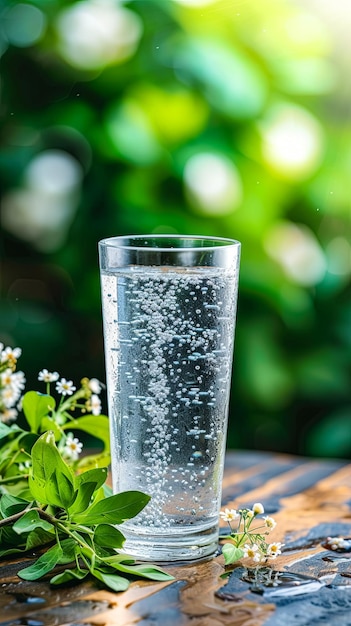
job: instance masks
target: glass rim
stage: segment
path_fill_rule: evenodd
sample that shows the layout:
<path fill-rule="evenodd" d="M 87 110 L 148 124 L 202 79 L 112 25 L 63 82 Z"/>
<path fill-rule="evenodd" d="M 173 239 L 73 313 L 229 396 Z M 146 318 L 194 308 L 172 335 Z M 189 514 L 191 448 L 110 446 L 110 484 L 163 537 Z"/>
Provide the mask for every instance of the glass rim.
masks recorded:
<path fill-rule="evenodd" d="M 240 247 L 241 243 L 237 240 L 228 238 L 214 236 L 198 235 L 166 234 L 156 234 L 146 233 L 148 234 L 134 235 L 122 235 L 104 238 L 97 243 L 101 246 L 129 250 L 133 250 L 166 251 L 164 252 L 185 250 L 186 251 L 197 250 L 195 251 L 203 250 L 201 251 L 209 250 Z M 208 241 L 209 245 L 199 247 L 195 246 L 178 247 L 168 246 L 164 247 L 152 245 L 134 245 L 122 244 L 123 239 L 127 241 L 132 239 L 139 240 L 148 239 L 148 238 L 156 240 L 168 239 L 189 240 L 198 240 Z M 209 243 L 213 242 L 211 246 Z"/>

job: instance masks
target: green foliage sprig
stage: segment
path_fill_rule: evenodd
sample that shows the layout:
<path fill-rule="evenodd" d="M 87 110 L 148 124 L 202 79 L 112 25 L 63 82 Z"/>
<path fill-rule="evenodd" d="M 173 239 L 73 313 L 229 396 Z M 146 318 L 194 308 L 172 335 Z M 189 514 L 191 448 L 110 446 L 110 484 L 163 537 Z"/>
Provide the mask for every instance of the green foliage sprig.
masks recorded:
<path fill-rule="evenodd" d="M 102 389 L 102 383 L 96 379 L 83 378 L 78 389 L 71 381 L 61 377 L 57 372 L 48 372 L 47 368 L 39 372 L 38 379 L 45 387 L 46 394 L 31 390 L 22 395 L 26 382 L 24 373 L 16 370 L 18 358 L 22 355 L 20 348 L 5 347 L 0 343 L 0 488 L 4 489 L 6 484 L 13 491 L 18 482 L 17 492 L 25 489 L 31 462 L 30 451 L 38 436 L 50 429 L 54 434 L 55 440 L 63 457 L 77 472 L 94 467 L 107 467 L 110 462 L 109 437 L 109 421 L 106 415 L 101 414 L 101 402 L 99 396 Z M 91 455 L 86 454 L 80 457 L 83 444 L 74 434 L 78 431 L 95 438 L 101 442 L 101 449 Z M 19 412 L 23 414 L 21 426 L 17 420 Z M 52 388 L 55 384 L 55 398 Z"/>
<path fill-rule="evenodd" d="M 260 524 L 252 526 L 253 521 L 257 519 L 259 515 L 264 514 L 264 506 L 260 503 L 255 503 L 251 509 L 246 508 L 237 510 L 228 508 L 220 512 L 220 518 L 228 523 L 230 530 L 230 534 L 221 538 L 230 541 L 222 546 L 222 552 L 226 565 L 231 564 L 243 558 L 248 558 L 257 563 L 267 562 L 270 559 L 274 559 L 281 554 L 281 548 L 285 545 L 279 542 L 267 543 L 266 536 L 277 526 L 275 521 L 271 516 L 266 516 L 260 520 Z"/>
<path fill-rule="evenodd" d="M 22 428 L 15 423 L 0 422 L 0 558 L 34 549 L 41 553 L 37 560 L 20 571 L 18 575 L 25 580 L 35 580 L 52 572 L 50 583 L 56 585 L 82 581 L 90 575 L 115 592 L 125 590 L 134 576 L 161 581 L 171 580 L 171 576 L 155 565 L 136 562 L 134 558 L 121 552 L 125 539 L 121 531 L 116 526 L 138 514 L 149 502 L 150 496 L 138 491 L 130 491 L 112 495 L 105 483 L 108 474 L 107 465 L 109 461 L 109 434 L 107 417 L 101 414 L 97 393 L 100 389 L 100 383 L 94 379 L 84 379 L 77 391 L 72 382 L 44 370 L 38 375 L 46 384 L 48 393 L 28 392 L 20 399 L 26 425 Z M 15 372 L 19 349 L 2 348 L 0 371 L 0 416 L 8 421 L 15 416 L 9 413 L 24 387 L 24 374 Z M 83 444 L 69 431 L 77 429 L 96 436 L 103 441 L 103 451 L 78 459 Z M 59 404 L 49 392 L 51 382 L 56 382 L 56 390 L 62 395 Z M 74 417 L 78 409 L 81 415 Z M 93 407 L 94 413 L 87 413 Z"/>

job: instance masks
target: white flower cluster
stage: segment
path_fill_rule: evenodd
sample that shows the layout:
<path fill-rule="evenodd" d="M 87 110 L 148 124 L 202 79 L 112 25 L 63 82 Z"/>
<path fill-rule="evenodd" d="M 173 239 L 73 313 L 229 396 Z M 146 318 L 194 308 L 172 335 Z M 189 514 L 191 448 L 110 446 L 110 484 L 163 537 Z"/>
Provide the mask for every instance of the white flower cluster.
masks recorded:
<path fill-rule="evenodd" d="M 226 508 L 225 510 L 220 512 L 220 518 L 228 523 L 231 531 L 230 538 L 236 547 L 241 549 L 243 558 L 251 558 L 255 563 L 265 562 L 269 559 L 275 559 L 282 551 L 283 544 L 279 542 L 268 543 L 260 530 L 262 527 L 264 535 L 266 535 L 277 526 L 274 518 L 267 516 L 263 517 L 263 525 L 255 528 L 251 528 L 252 521 L 259 515 L 264 514 L 264 506 L 260 503 L 255 503 L 251 509 L 248 508 L 235 510 Z M 233 529 L 232 523 L 236 521 L 236 529 Z"/>
<path fill-rule="evenodd" d="M 60 428 L 72 418 L 72 413 L 78 410 L 84 415 L 89 413 L 98 417 L 101 413 L 101 401 L 99 396 L 104 385 L 96 378 L 83 378 L 78 389 L 72 381 L 60 376 L 56 371 L 51 372 L 45 368 L 38 373 L 38 380 L 46 384 L 46 395 L 51 395 L 50 390 L 51 383 L 55 385 L 55 390 L 61 397 L 59 403 L 53 407 L 48 404 L 48 411 L 51 418 L 56 424 L 62 436 L 58 442 L 58 447 L 65 459 L 72 461 L 77 461 L 83 449 L 83 443 L 71 432 L 66 432 L 66 428 Z M 22 394 L 26 381 L 23 371 L 16 371 L 17 362 L 22 352 L 20 348 L 6 347 L 0 342 L 0 421 L 9 423 L 17 419 L 18 412 L 22 407 Z M 27 473 L 30 466 L 29 460 L 19 464 L 20 473 Z"/>
<path fill-rule="evenodd" d="M 88 386 L 92 393 L 92 394 L 88 401 L 87 406 L 88 410 L 90 410 L 93 415 L 99 415 L 101 412 L 101 403 L 100 399 L 98 395 L 102 389 L 101 383 L 95 378 L 91 378 L 88 382 Z"/>
<path fill-rule="evenodd" d="M 281 549 L 283 545 L 279 541 L 266 545 L 264 553 L 260 548 L 260 547 L 257 543 L 249 544 L 245 544 L 243 548 L 243 558 L 251 558 L 255 562 L 266 562 L 268 558 L 274 559 L 281 554 Z"/>
<path fill-rule="evenodd" d="M 230 522 L 243 517 L 248 518 L 252 518 L 256 516 L 264 513 L 264 506 L 260 503 L 255 503 L 251 509 L 240 509 L 237 511 L 234 509 L 230 509 L 226 508 L 225 510 L 220 512 L 220 518 L 224 521 Z M 263 518 L 266 525 L 265 526 L 271 530 L 275 528 L 276 524 L 275 520 L 271 517 L 267 516 Z"/>
<path fill-rule="evenodd" d="M 351 540 L 340 537 L 328 537 L 326 542 L 327 546 L 330 550 L 337 551 L 350 551 L 351 549 Z"/>
<path fill-rule="evenodd" d="M 55 388 L 57 393 L 62 395 L 61 408 L 56 412 L 55 419 L 58 424 L 65 421 L 61 414 L 67 410 L 73 410 L 79 406 L 83 412 L 89 412 L 96 416 L 101 415 L 101 401 L 98 394 L 102 391 L 102 385 L 98 379 L 94 378 L 89 379 L 85 377 L 81 382 L 81 388 L 77 390 L 77 388 L 72 381 L 60 376 L 58 372 L 50 372 L 45 368 L 38 373 L 38 380 L 46 383 L 48 394 L 50 390 L 50 383 L 56 383 Z M 74 434 L 69 432 L 63 436 L 58 446 L 66 460 L 77 461 L 83 449 L 83 444 Z M 79 401 L 85 401 L 83 405 L 79 404 Z M 67 398 L 64 402 L 65 396 Z"/>
<path fill-rule="evenodd" d="M 19 404 L 26 380 L 23 372 L 19 371 L 15 372 L 17 360 L 21 354 L 21 348 L 16 348 L 6 347 L 0 342 L 0 419 L 2 422 L 9 423 L 15 420 L 18 414 Z"/>
<path fill-rule="evenodd" d="M 48 385 L 53 382 L 57 384 L 55 388 L 58 393 L 63 396 L 72 396 L 77 389 L 72 380 L 68 380 L 64 377 L 60 378 L 59 372 L 50 372 L 45 368 L 38 373 L 38 380 L 44 382 Z M 98 395 L 102 389 L 102 384 L 95 378 L 90 379 L 84 379 L 84 384 L 87 390 L 88 398 L 86 402 L 86 410 L 90 411 L 94 415 L 101 415 L 101 401 Z"/>

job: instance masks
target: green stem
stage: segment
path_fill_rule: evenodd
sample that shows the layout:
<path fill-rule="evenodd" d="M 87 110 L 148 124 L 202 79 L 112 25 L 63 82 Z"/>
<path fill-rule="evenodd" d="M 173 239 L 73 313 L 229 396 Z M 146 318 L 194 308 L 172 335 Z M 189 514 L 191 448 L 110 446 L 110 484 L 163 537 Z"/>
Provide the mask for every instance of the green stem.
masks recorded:
<path fill-rule="evenodd" d="M 55 534 L 57 543 L 61 548 L 61 544 L 58 531 L 58 528 L 55 524 Z"/>
<path fill-rule="evenodd" d="M 15 463 L 17 458 L 23 451 L 22 449 L 18 449 L 15 453 L 14 455 L 6 464 L 3 469 L 3 473 L 6 473 L 9 467 Z M 22 436 L 21 433 L 18 437 L 17 446 L 19 443 L 20 437 Z"/>
<path fill-rule="evenodd" d="M 80 399 L 88 398 L 87 397 L 86 389 L 82 388 L 77 391 L 71 396 L 68 396 L 66 400 L 64 400 L 64 396 L 62 394 L 61 396 L 59 404 L 56 410 L 52 414 L 53 419 L 56 421 L 55 418 L 57 416 L 62 416 L 66 418 L 66 420 L 71 421 L 76 419 L 70 415 L 67 411 L 73 411 L 80 406 L 77 401 Z"/>
<path fill-rule="evenodd" d="M 0 479 L 0 485 L 10 484 L 18 482 L 22 481 L 20 480 L 25 480 L 29 478 L 29 474 L 18 474 L 20 475 L 16 475 L 6 478 Z"/>
<path fill-rule="evenodd" d="M 37 512 L 40 518 L 45 520 L 49 522 L 54 526 L 58 523 L 57 519 L 43 510 L 38 507 L 31 508 L 29 504 L 25 509 L 18 513 L 12 515 L 6 518 L 0 520 L 0 528 L 5 526 L 12 525 L 21 518 L 24 514 L 30 510 L 38 511 Z"/>
<path fill-rule="evenodd" d="M 82 549 L 82 556 L 84 552 L 90 559 L 92 564 L 92 568 L 94 567 L 96 554 L 92 547 L 83 539 L 79 533 L 74 530 L 69 529 L 64 523 L 55 519 L 57 530 L 60 530 L 73 539 Z M 87 528 L 78 526 L 78 528 L 84 530 L 82 531 L 87 532 Z M 89 528 L 89 533 L 93 532 Z"/>
<path fill-rule="evenodd" d="M 21 518 L 24 514 L 30 510 L 36 511 L 41 519 L 49 522 L 55 527 L 56 535 L 57 537 L 57 531 L 60 530 L 67 535 L 74 539 L 75 542 L 89 554 L 92 561 L 94 564 L 96 555 L 92 547 L 75 531 L 70 529 L 62 522 L 39 507 L 32 507 L 29 506 L 20 512 L 0 520 L 0 528 L 5 526 L 12 525 Z M 82 527 L 83 532 L 87 532 L 87 528 Z"/>
<path fill-rule="evenodd" d="M 59 531 L 61 531 L 70 537 L 80 546 L 81 550 L 80 555 L 90 572 L 94 570 L 97 558 L 101 560 L 90 545 L 75 531 L 70 529 L 63 523 L 53 516 L 38 507 L 34 507 L 31 509 L 29 505 L 27 508 L 22 511 L 4 519 L 0 520 L 0 528 L 5 526 L 12 525 L 17 521 L 29 510 L 34 510 L 38 512 L 39 517 L 54 525 L 57 544 L 60 545 Z M 83 531 L 91 533 L 92 531 L 83 527 L 81 527 Z M 79 566 L 79 564 L 76 556 L 77 565 Z"/>
<path fill-rule="evenodd" d="M 67 410 L 72 409 L 72 406 L 76 406 L 76 401 L 82 398 L 86 398 L 86 390 L 81 388 L 71 396 L 69 396 L 63 403 L 63 397 L 62 395 L 59 407 L 61 413 Z"/>
<path fill-rule="evenodd" d="M 235 547 L 239 548 L 248 540 L 249 536 L 247 533 L 243 532 L 239 532 L 237 533 L 233 533 L 230 538 L 233 540 Z"/>

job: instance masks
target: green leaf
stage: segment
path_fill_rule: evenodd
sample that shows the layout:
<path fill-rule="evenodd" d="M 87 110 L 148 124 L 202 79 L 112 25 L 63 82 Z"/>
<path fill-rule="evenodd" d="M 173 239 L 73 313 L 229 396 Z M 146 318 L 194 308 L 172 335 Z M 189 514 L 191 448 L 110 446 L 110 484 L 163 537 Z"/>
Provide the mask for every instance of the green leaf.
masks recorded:
<path fill-rule="evenodd" d="M 94 541 L 97 545 L 101 547 L 114 548 L 121 548 L 125 540 L 124 536 L 118 529 L 113 526 L 109 524 L 99 524 L 95 530 L 94 537 Z"/>
<path fill-rule="evenodd" d="M 86 416 L 71 420 L 61 427 L 65 430 L 80 430 L 89 434 L 103 441 L 105 448 L 109 449 L 109 420 L 107 416 L 103 415 L 99 415 L 97 420 L 97 417 L 93 415 L 86 415 Z"/>
<path fill-rule="evenodd" d="M 126 491 L 106 498 L 94 504 L 84 513 L 82 513 L 75 517 L 75 521 L 90 525 L 105 523 L 119 524 L 137 515 L 146 505 L 150 500 L 150 496 L 138 491 Z"/>
<path fill-rule="evenodd" d="M 13 528 L 17 534 L 20 534 L 28 532 L 41 528 L 46 531 L 53 531 L 54 529 L 53 525 L 47 521 L 40 518 L 38 511 L 33 509 L 28 511 L 17 521 L 13 524 Z"/>
<path fill-rule="evenodd" d="M 15 533 L 10 525 L 7 525 L 0 528 L 0 555 L 2 556 L 4 551 L 6 551 L 15 549 L 15 551 L 21 551 L 24 545 L 25 541 L 24 539 L 20 537 Z"/>
<path fill-rule="evenodd" d="M 63 508 L 67 508 L 73 502 L 76 495 L 74 488 L 74 476 L 71 470 L 63 460 L 55 445 L 55 438 L 52 431 L 49 431 L 38 438 L 32 449 L 32 473 L 29 478 L 29 487 L 34 498 L 42 504 L 47 504 Z"/>
<path fill-rule="evenodd" d="M 12 433 L 12 428 L 8 426 L 3 422 L 0 422 L 0 441 L 4 438 L 5 438 Z"/>
<path fill-rule="evenodd" d="M 97 569 L 93 569 L 92 573 L 96 578 L 102 582 L 108 587 L 114 591 L 118 591 L 117 592 L 126 590 L 129 586 L 129 581 L 124 577 L 119 576 L 115 574 L 109 574 Z"/>
<path fill-rule="evenodd" d="M 86 471 L 78 475 L 76 479 L 76 484 L 78 488 L 81 484 L 95 482 L 96 484 L 96 490 L 103 485 L 108 475 L 108 471 L 107 468 L 95 468 Z"/>
<path fill-rule="evenodd" d="M 96 488 L 96 483 L 85 483 L 77 490 L 77 496 L 73 503 L 68 507 L 70 515 L 73 519 L 75 515 L 87 510 L 91 502 L 93 494 Z"/>
<path fill-rule="evenodd" d="M 116 569 L 123 572 L 137 577 L 141 577 L 153 580 L 160 581 L 167 581 L 174 580 L 174 577 L 157 566 L 152 564 L 147 564 L 127 565 L 126 563 L 120 562 L 112 563 L 114 562 L 109 562 L 110 565 Z"/>
<path fill-rule="evenodd" d="M 105 556 L 104 559 L 104 563 L 115 568 L 117 564 L 121 563 L 129 565 L 132 565 L 136 563 L 135 558 L 127 554 L 119 553 L 121 552 L 117 552 L 112 554 L 112 556 Z"/>
<path fill-rule="evenodd" d="M 72 482 L 73 478 L 73 475 L 69 476 L 58 470 L 52 474 L 51 478 L 52 482 L 52 486 L 56 487 L 56 492 L 63 508 L 68 508 L 71 503 L 75 500 L 77 493 L 74 489 Z"/>
<path fill-rule="evenodd" d="M 94 492 L 100 488 L 104 483 L 107 477 L 108 473 L 106 468 L 94 468 L 83 473 L 76 477 L 77 495 L 75 500 L 69 508 L 70 516 L 87 510 L 91 503 Z"/>
<path fill-rule="evenodd" d="M 5 518 L 18 513 L 24 510 L 29 505 L 28 501 L 10 494 L 3 494 L 0 499 L 0 511 L 3 518 Z"/>
<path fill-rule="evenodd" d="M 23 481 L 17 482 L 13 490 L 14 494 L 15 492 L 18 498 L 19 497 L 34 505 L 33 500 L 33 498 L 28 486 L 28 479 L 24 477 Z"/>
<path fill-rule="evenodd" d="M 68 569 L 56 575 L 50 579 L 50 584 L 55 585 L 60 585 L 75 582 L 79 582 L 83 580 L 89 574 L 89 570 L 75 568 L 73 569 Z"/>
<path fill-rule="evenodd" d="M 61 557 L 58 562 L 60 564 L 66 564 L 75 561 L 76 552 L 77 548 L 78 550 L 76 541 L 72 538 L 68 538 L 61 541 L 60 544 L 63 552 Z"/>
<path fill-rule="evenodd" d="M 90 469 L 97 468 L 106 468 L 110 465 L 111 459 L 111 455 L 104 450 L 99 454 L 94 454 L 81 457 L 78 462 L 77 465 L 80 471 L 82 469 L 86 471 Z"/>
<path fill-rule="evenodd" d="M 31 581 L 40 578 L 52 570 L 57 564 L 62 556 L 62 548 L 58 545 L 54 545 L 53 547 L 48 549 L 44 554 L 40 556 L 38 560 L 33 564 L 19 571 L 18 574 L 22 579 Z"/>
<path fill-rule="evenodd" d="M 28 453 L 30 453 L 32 448 L 34 444 L 37 440 L 38 439 L 38 435 L 34 433 L 33 433 L 26 432 L 22 433 L 18 439 L 18 447 Z M 21 461 L 20 457 L 16 457 L 18 458 L 15 460 Z M 28 456 L 26 456 L 24 460 L 28 460 Z"/>
<path fill-rule="evenodd" d="M 26 419 L 30 427 L 31 431 L 35 433 L 39 432 L 42 419 L 48 415 L 55 407 L 55 399 L 51 396 L 34 391 L 29 391 L 24 395 L 22 403 L 23 411 Z"/>
<path fill-rule="evenodd" d="M 53 533 L 45 530 L 41 528 L 37 528 L 29 533 L 26 539 L 25 551 L 28 551 L 39 546 L 43 546 L 53 541 Z"/>
<path fill-rule="evenodd" d="M 242 549 L 236 547 L 231 543 L 227 543 L 223 545 L 222 549 L 222 553 L 224 557 L 225 563 L 227 565 L 231 563 L 235 562 L 241 558 L 242 558 L 244 553 Z"/>
<path fill-rule="evenodd" d="M 15 533 L 12 528 L 6 527 L 0 530 L 0 544 L 3 550 L 0 550 L 0 557 L 3 557 L 12 554 L 27 552 L 39 546 L 46 545 L 53 542 L 53 534 L 40 528 L 38 528 L 32 531 L 26 536 L 23 534 L 22 536 Z"/>
<path fill-rule="evenodd" d="M 40 428 L 40 432 L 52 431 L 54 434 L 56 442 L 57 441 L 61 438 L 62 434 L 62 430 L 55 421 L 52 417 L 46 416 L 41 420 Z"/>

